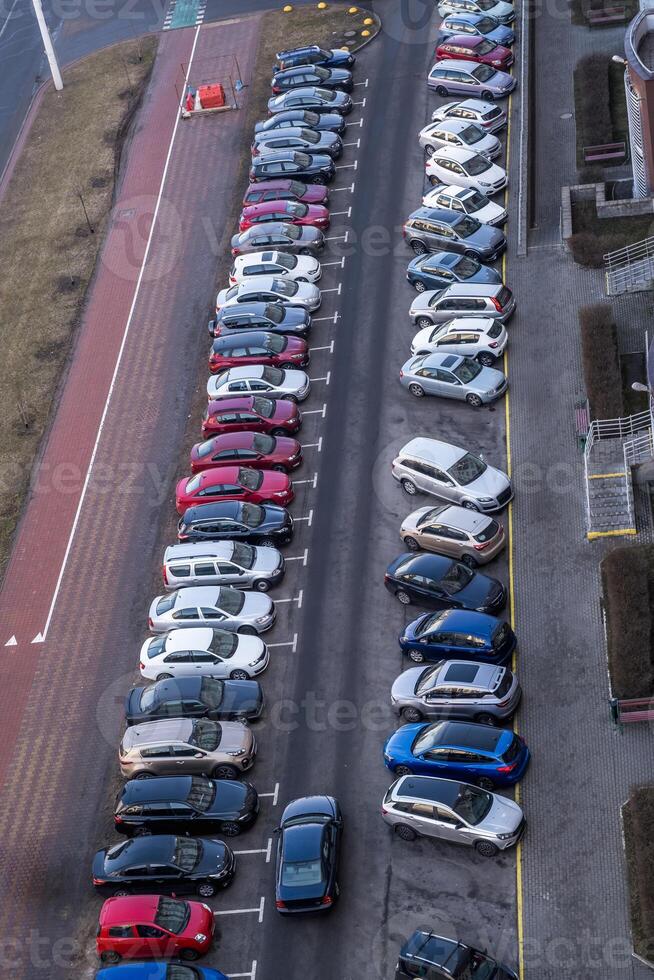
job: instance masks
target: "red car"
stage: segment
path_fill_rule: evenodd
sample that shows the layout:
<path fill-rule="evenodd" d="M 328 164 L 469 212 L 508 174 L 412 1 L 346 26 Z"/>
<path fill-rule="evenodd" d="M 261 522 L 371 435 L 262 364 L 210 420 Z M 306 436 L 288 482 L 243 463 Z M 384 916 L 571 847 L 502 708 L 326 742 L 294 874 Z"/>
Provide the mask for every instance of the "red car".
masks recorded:
<path fill-rule="evenodd" d="M 329 199 L 329 192 L 327 186 L 315 184 L 307 184 L 297 180 L 287 179 L 279 179 L 249 184 L 243 199 L 243 207 L 272 201 L 295 200 L 308 204 L 321 204 L 326 205 Z"/>
<path fill-rule="evenodd" d="M 239 334 L 229 333 L 214 340 L 209 357 L 209 371 L 214 374 L 231 367 L 254 365 L 269 365 L 287 369 L 295 369 L 305 367 L 309 362 L 309 350 L 307 342 L 301 338 L 262 331 L 249 331 Z"/>
<path fill-rule="evenodd" d="M 245 231 L 256 223 L 274 221 L 302 225 L 310 225 L 323 229 L 329 228 L 330 216 L 328 208 L 321 205 L 288 200 L 289 201 L 270 201 L 244 207 L 239 220 L 239 231 Z"/>
<path fill-rule="evenodd" d="M 301 423 L 301 415 L 296 403 L 280 399 L 270 399 L 259 396 L 242 396 L 231 399 L 223 399 L 209 402 L 202 424 L 202 435 L 207 436 L 217 435 L 234 432 L 250 431 L 261 432 L 274 436 L 293 435 L 299 430 Z"/>
<path fill-rule="evenodd" d="M 501 70 L 506 70 L 514 63 L 514 56 L 510 49 L 481 36 L 453 35 L 442 41 L 435 50 L 435 60 L 452 59 L 466 60 L 482 63 Z"/>
<path fill-rule="evenodd" d="M 288 437 L 275 437 L 260 433 L 246 431 L 220 435 L 193 446 L 191 452 L 191 471 L 195 473 L 219 466 L 232 465 L 252 466 L 261 469 L 269 469 L 281 472 L 288 472 L 298 467 L 302 461 L 302 450 L 299 441 Z"/>
<path fill-rule="evenodd" d="M 176 508 L 179 514 L 183 515 L 185 510 L 198 504 L 231 500 L 236 500 L 254 504 L 272 504 L 286 507 L 294 498 L 294 492 L 291 480 L 286 473 L 233 466 L 226 467 L 218 466 L 179 480 L 176 489 Z"/>
<path fill-rule="evenodd" d="M 179 957 L 193 961 L 210 950 L 214 929 L 214 915 L 210 908 L 202 903 L 155 895 L 111 897 L 102 906 L 96 938 L 97 953 L 104 962 L 117 962 L 123 958 L 137 959 L 167 957 Z"/>

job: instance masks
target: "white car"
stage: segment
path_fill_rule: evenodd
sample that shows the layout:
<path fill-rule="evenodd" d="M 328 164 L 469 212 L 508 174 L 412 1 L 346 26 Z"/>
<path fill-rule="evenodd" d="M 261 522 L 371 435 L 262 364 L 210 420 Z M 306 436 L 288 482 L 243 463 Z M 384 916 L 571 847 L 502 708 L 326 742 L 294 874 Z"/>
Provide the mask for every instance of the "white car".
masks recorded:
<path fill-rule="evenodd" d="M 273 627 L 276 615 L 275 605 L 268 596 L 258 592 L 247 592 L 224 586 L 205 586 L 186 588 L 155 597 L 150 606 L 148 621 L 148 626 L 152 633 L 163 633 L 174 628 L 189 628 L 201 626 L 209 626 L 248 635 L 255 635 Z"/>
<path fill-rule="evenodd" d="M 507 175 L 505 170 L 496 164 L 492 163 L 485 157 L 471 150 L 461 147 L 450 146 L 437 150 L 426 162 L 426 173 L 432 184 L 441 183 L 448 183 L 477 190 L 486 195 L 491 196 L 502 191 L 507 184 Z"/>
<path fill-rule="evenodd" d="M 238 396 L 258 395 L 274 399 L 281 399 L 298 402 L 306 399 L 310 390 L 310 382 L 306 372 L 299 370 L 287 370 L 265 365 L 252 365 L 231 368 L 210 377 L 207 383 L 207 395 L 209 401 Z"/>
<path fill-rule="evenodd" d="M 285 278 L 273 276 L 254 276 L 247 279 L 219 292 L 216 301 L 216 313 L 220 312 L 221 308 L 245 302 L 278 303 L 291 306 L 299 306 L 311 311 L 317 310 L 321 303 L 321 293 L 318 287 L 312 284 L 301 283 Z"/>
<path fill-rule="evenodd" d="M 471 98 L 460 101 L 442 104 L 432 112 L 432 121 L 442 121 L 446 119 L 459 119 L 477 124 L 487 131 L 494 133 L 502 128 L 507 123 L 507 116 L 506 111 L 495 103 L 475 98 Z"/>
<path fill-rule="evenodd" d="M 513 5 L 505 0 L 467 0 L 440 0 L 437 7 L 439 16 L 443 18 L 451 14 L 472 13 L 477 13 L 492 17 L 504 25 L 511 23 L 515 20 L 515 11 Z"/>
<path fill-rule="evenodd" d="M 424 206 L 432 208 L 443 208 L 472 216 L 482 223 L 497 226 L 503 225 L 507 218 L 507 210 L 500 205 L 492 201 L 478 190 L 450 185 L 437 184 L 428 193 L 423 196 L 422 202 Z"/>
<path fill-rule="evenodd" d="M 230 286 L 254 276 L 269 275 L 293 280 L 298 282 L 315 283 L 321 278 L 322 270 L 318 260 L 310 256 L 292 254 L 271 250 L 267 250 L 236 256 L 229 276 Z"/>
<path fill-rule="evenodd" d="M 142 645 L 140 653 L 140 673 L 145 679 L 154 680 L 192 676 L 208 676 L 224 679 L 246 680 L 254 678 L 266 669 L 270 658 L 267 646 L 258 636 L 243 636 L 220 629 L 204 628 L 173 629 L 160 636 L 148 638 Z"/>
<path fill-rule="evenodd" d="M 483 128 L 474 123 L 456 119 L 450 119 L 442 121 L 431 122 L 419 132 L 419 143 L 430 156 L 435 150 L 447 146 L 462 146 L 475 151 L 491 159 L 499 155 L 502 149 L 502 145 L 497 137 L 485 132 Z"/>
<path fill-rule="evenodd" d="M 507 345 L 508 335 L 502 323 L 489 317 L 457 317 L 443 324 L 424 328 L 415 335 L 411 344 L 411 352 L 414 356 L 438 352 L 446 354 L 453 354 L 475 358 L 484 366 L 492 366 L 502 355 Z"/>

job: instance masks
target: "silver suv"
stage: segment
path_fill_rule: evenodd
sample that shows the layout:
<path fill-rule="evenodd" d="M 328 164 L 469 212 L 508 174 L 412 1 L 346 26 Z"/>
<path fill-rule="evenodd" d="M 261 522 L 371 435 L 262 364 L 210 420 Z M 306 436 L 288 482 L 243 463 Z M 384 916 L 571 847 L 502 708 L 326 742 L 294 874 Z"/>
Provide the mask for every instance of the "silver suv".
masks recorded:
<path fill-rule="evenodd" d="M 503 323 L 507 322 L 515 309 L 515 299 L 511 290 L 503 284 L 457 283 L 435 291 L 429 290 L 419 293 L 412 303 L 409 312 L 411 320 L 420 328 L 447 321 L 455 317 L 487 317 L 498 320 Z"/>
<path fill-rule="evenodd" d="M 235 779 L 252 767 L 256 753 L 256 743 L 252 732 L 243 722 L 231 721 L 218 722 L 206 719 L 181 718 L 162 721 L 146 722 L 129 727 L 125 732 L 119 749 L 120 769 L 125 778 L 143 778 L 149 776 L 202 775 L 217 779 Z"/>
<path fill-rule="evenodd" d="M 473 721 L 487 725 L 494 725 L 509 720 L 517 709 L 521 696 L 521 688 L 515 675 L 509 669 L 490 664 L 465 661 L 442 661 L 427 667 L 413 667 L 406 670 L 395 679 L 391 691 L 391 703 L 394 711 L 407 723 L 415 723 L 424 720 L 443 719 Z"/>
<path fill-rule="evenodd" d="M 164 586 L 168 590 L 189 586 L 214 585 L 227 585 L 264 592 L 281 581 L 284 575 L 285 565 L 282 555 L 276 548 L 253 546 L 247 543 L 228 541 L 207 541 L 173 545 L 166 548 L 163 561 L 163 572 Z"/>
<path fill-rule="evenodd" d="M 522 809 L 511 800 L 470 784 L 434 777 L 410 775 L 401 777 L 390 786 L 383 799 L 382 808 L 383 819 L 394 828 L 395 833 L 404 840 L 411 841 L 420 836 L 434 837 L 473 847 L 483 856 L 490 857 L 517 844 L 524 832 L 526 824 Z"/>

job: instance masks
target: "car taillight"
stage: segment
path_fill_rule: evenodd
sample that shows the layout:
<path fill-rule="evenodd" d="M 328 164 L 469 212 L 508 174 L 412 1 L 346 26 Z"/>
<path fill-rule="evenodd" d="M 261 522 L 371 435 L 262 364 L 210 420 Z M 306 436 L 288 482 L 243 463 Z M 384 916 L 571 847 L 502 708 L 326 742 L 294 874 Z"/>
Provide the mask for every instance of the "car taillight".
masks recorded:
<path fill-rule="evenodd" d="M 517 763 L 510 764 L 512 765 L 498 767 L 497 771 L 501 773 L 509 773 L 513 771 L 516 767 Z"/>
<path fill-rule="evenodd" d="M 151 629 L 152 629 L 153 625 L 153 621 L 151 617 L 149 617 L 148 620 L 148 628 Z"/>
<path fill-rule="evenodd" d="M 286 904 L 284 901 L 277 899 L 275 904 L 277 909 L 284 909 L 286 908 Z"/>
<path fill-rule="evenodd" d="M 388 812 L 386 808 L 382 806 L 381 809 L 381 811 L 382 815 L 386 815 Z"/>
<path fill-rule="evenodd" d="M 231 250 L 231 254 L 234 256 L 238 256 L 240 254 L 240 250 L 237 248 L 232 248 Z"/>
<path fill-rule="evenodd" d="M 100 885 L 104 884 L 104 880 L 94 877 L 92 878 L 93 885 Z"/>
<path fill-rule="evenodd" d="M 168 583 L 167 570 L 165 563 L 162 567 L 162 570 L 163 582 L 166 586 Z"/>
<path fill-rule="evenodd" d="M 274 94 L 278 94 L 281 92 L 281 88 L 277 85 L 273 85 L 272 90 Z"/>
<path fill-rule="evenodd" d="M 114 818 L 115 824 L 119 824 L 123 823 L 123 819 L 121 815 L 117 814 L 116 814 Z"/>
<path fill-rule="evenodd" d="M 480 551 L 484 550 L 490 543 L 490 541 L 486 541 L 486 542 L 479 543 L 475 543 L 474 545 L 474 549 Z"/>
<path fill-rule="evenodd" d="M 142 670 L 143 670 L 145 665 L 143 663 L 139 663 L 139 669 Z"/>
<path fill-rule="evenodd" d="M 401 369 L 399 373 L 400 378 L 402 378 L 404 377 L 404 373 L 402 369 Z"/>
<path fill-rule="evenodd" d="M 324 896 L 321 902 L 321 905 L 325 906 L 329 906 L 332 904 L 333 900 L 331 896 Z"/>
<path fill-rule="evenodd" d="M 489 343 L 489 347 L 494 349 L 498 347 L 498 342 L 496 341 L 494 341 Z"/>
<path fill-rule="evenodd" d="M 502 311 L 502 307 L 497 298 L 495 297 L 491 297 L 491 300 L 493 304 L 497 311 L 501 312 Z"/>

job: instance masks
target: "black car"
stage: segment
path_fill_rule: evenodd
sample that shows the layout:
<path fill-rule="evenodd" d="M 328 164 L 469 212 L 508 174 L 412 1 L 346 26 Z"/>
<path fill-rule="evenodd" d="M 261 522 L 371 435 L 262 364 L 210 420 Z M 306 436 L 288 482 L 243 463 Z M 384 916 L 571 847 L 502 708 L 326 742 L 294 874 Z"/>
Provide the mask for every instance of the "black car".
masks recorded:
<path fill-rule="evenodd" d="M 259 718 L 263 709 L 263 694 L 260 684 L 253 680 L 239 680 L 189 676 L 159 681 L 150 684 L 133 687 L 125 700 L 125 718 L 128 725 L 161 718 L 182 717 L 205 717 L 218 720 L 242 719 L 253 720 Z"/>
<path fill-rule="evenodd" d="M 95 854 L 92 866 L 93 885 L 103 894 L 124 895 L 135 893 L 167 893 L 182 894 L 195 893 L 207 898 L 230 884 L 235 874 L 235 858 L 230 848 L 223 841 L 168 835 L 136 837 L 102 849 Z"/>
<path fill-rule="evenodd" d="M 342 91 L 313 86 L 309 86 L 301 88 L 294 89 L 272 97 L 268 102 L 267 107 L 271 115 L 297 108 L 307 109 L 317 112 L 337 112 L 345 116 L 352 111 L 353 103 L 350 95 Z"/>
<path fill-rule="evenodd" d="M 277 114 L 255 124 L 255 133 L 298 127 L 305 127 L 321 131 L 331 131 L 341 135 L 347 127 L 344 118 L 340 113 L 319 113 L 299 108 L 300 109 L 291 109 Z"/>
<path fill-rule="evenodd" d="M 276 60 L 273 71 L 283 70 L 288 68 L 306 65 L 319 65 L 325 67 L 352 67 L 356 61 L 355 56 L 345 49 L 326 49 L 316 45 L 309 45 L 286 50 L 277 53 Z"/>
<path fill-rule="evenodd" d="M 301 226 L 283 222 L 266 222 L 265 226 L 253 225 L 245 231 L 234 235 L 231 240 L 231 252 L 233 256 L 255 252 L 265 249 L 272 249 L 307 255 L 313 255 L 323 249 L 325 244 L 324 233 L 319 229 L 310 225 Z M 288 199 L 293 200 L 293 195 L 289 194 Z"/>
<path fill-rule="evenodd" d="M 128 780 L 116 798 L 114 820 L 116 831 L 129 836 L 134 836 L 145 833 L 236 836 L 255 822 L 259 808 L 258 794 L 251 784 L 234 780 L 213 780 L 198 776 L 171 776 Z"/>
<path fill-rule="evenodd" d="M 339 805 L 332 796 L 313 796 L 298 799 L 288 804 L 283 813 L 277 830 L 276 873 L 276 909 L 283 914 L 324 911 L 332 907 L 339 894 L 337 876 L 343 821 Z"/>
<path fill-rule="evenodd" d="M 253 160 L 249 174 L 250 181 L 257 182 L 282 177 L 298 178 L 309 183 L 327 183 L 333 180 L 335 173 L 335 165 L 331 157 L 321 154 L 311 155 L 307 153 L 287 150 L 279 150 L 272 152 L 265 152 Z"/>
<path fill-rule="evenodd" d="M 472 570 L 462 563 L 438 554 L 407 552 L 400 555 L 388 566 L 384 579 L 386 588 L 405 605 L 414 601 L 431 608 L 442 609 L 453 608 L 472 610 L 495 615 L 504 608 L 507 598 L 506 589 L 498 580 Z"/>
<path fill-rule="evenodd" d="M 411 980 L 416 977 L 424 977 L 433 980 L 469 977 L 492 978 L 492 980 L 518 980 L 518 976 L 514 971 L 490 957 L 485 953 L 457 941 L 441 937 L 425 930 L 418 929 L 401 948 L 396 969 L 395 980 Z"/>
<path fill-rule="evenodd" d="M 340 158 L 343 151 L 343 144 L 340 136 L 333 132 L 317 130 L 303 127 L 299 126 L 261 132 L 255 134 L 251 149 L 253 159 L 262 154 L 267 154 L 279 150 L 296 150 L 313 156 L 317 154 L 324 154 L 334 159 Z"/>
<path fill-rule="evenodd" d="M 243 541 L 258 545 L 277 545 L 290 543 L 293 535 L 293 521 L 288 511 L 281 507 L 272 505 L 261 506 L 238 501 L 222 501 L 215 503 L 202 504 L 187 509 L 178 524 L 178 540 L 183 541 L 227 540 Z"/>
<path fill-rule="evenodd" d="M 283 69 L 274 73 L 271 82 L 272 93 L 279 94 L 294 89 L 309 86 L 318 86 L 325 89 L 338 89 L 350 93 L 353 89 L 353 76 L 349 70 L 342 68 L 328 68 L 312 65 L 300 66 Z"/>
<path fill-rule="evenodd" d="M 311 316 L 304 308 L 287 306 L 280 303 L 249 302 L 223 307 L 216 316 L 208 324 L 209 334 L 213 337 L 223 336 L 226 332 L 260 330 L 275 333 L 306 337 L 311 325 Z"/>

